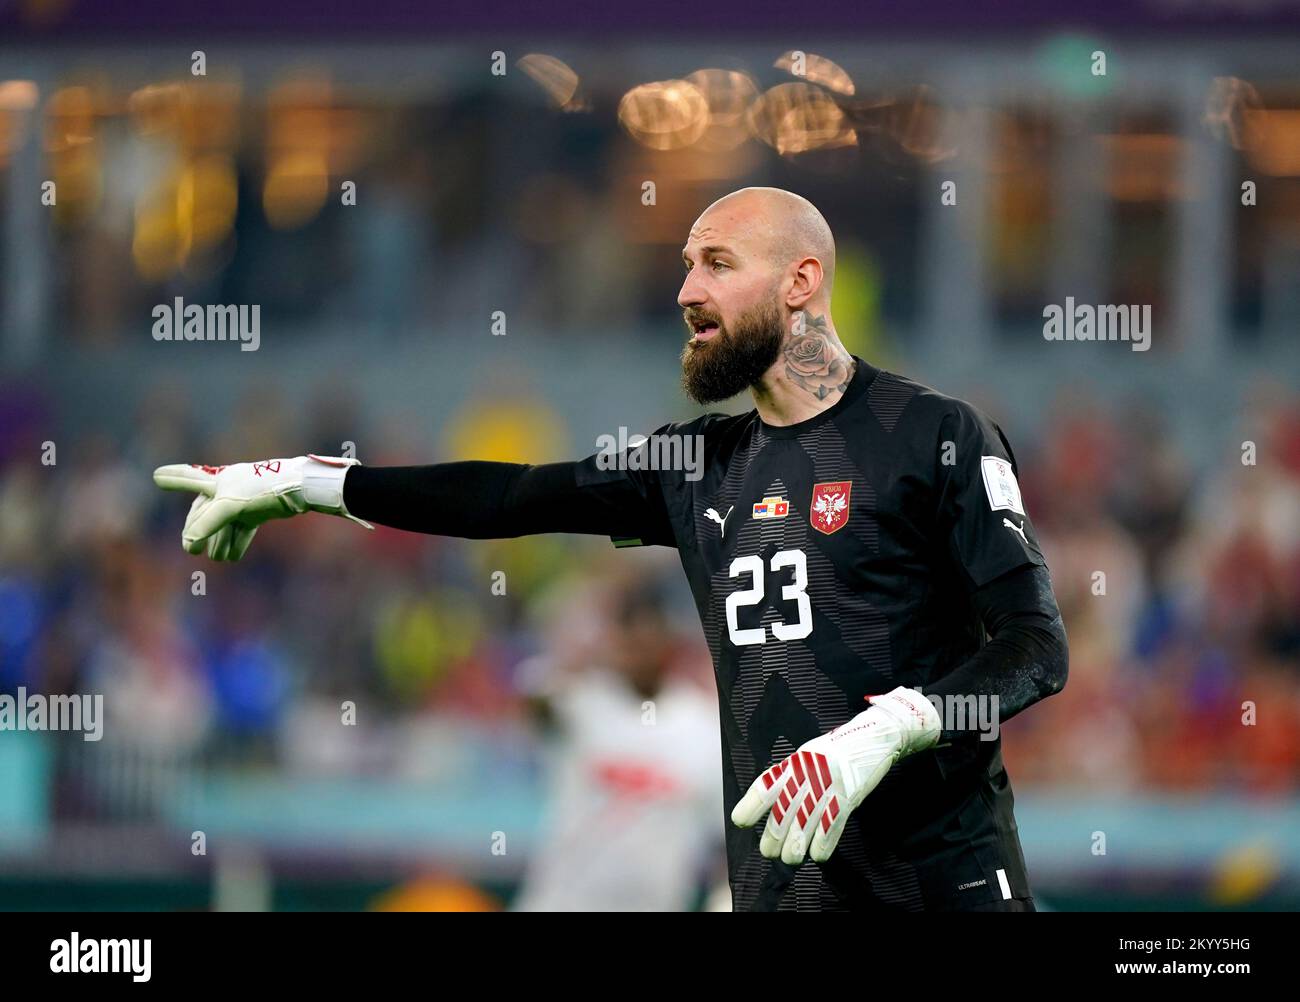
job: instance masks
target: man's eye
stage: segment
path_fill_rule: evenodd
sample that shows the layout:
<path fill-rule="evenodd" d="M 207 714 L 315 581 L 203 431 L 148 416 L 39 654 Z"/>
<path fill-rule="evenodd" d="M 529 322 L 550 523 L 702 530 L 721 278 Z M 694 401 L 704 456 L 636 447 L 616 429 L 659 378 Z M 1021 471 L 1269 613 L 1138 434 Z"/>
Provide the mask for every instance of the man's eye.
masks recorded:
<path fill-rule="evenodd" d="M 714 270 L 720 266 L 725 268 L 729 266 L 720 261 L 714 261 L 713 266 Z"/>

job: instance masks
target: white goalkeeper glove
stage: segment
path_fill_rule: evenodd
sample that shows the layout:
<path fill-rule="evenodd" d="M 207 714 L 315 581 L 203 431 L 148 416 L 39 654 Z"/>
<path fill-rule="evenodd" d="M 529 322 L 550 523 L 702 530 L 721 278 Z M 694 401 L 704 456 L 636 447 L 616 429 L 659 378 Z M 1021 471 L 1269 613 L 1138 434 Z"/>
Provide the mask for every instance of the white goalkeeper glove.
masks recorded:
<path fill-rule="evenodd" d="M 173 464 L 156 468 L 154 482 L 163 489 L 197 492 L 182 533 L 182 545 L 190 554 L 199 554 L 206 546 L 209 558 L 220 561 L 238 561 L 246 551 L 258 527 L 264 522 L 312 511 L 343 516 L 369 529 L 374 527 L 347 512 L 343 502 L 343 484 L 348 467 L 359 464 L 358 460 L 311 455 L 215 467 L 190 464 Z"/>
<path fill-rule="evenodd" d="M 915 690 L 899 687 L 886 694 L 869 697 L 871 707 L 836 729 L 811 740 L 758 777 L 730 814 L 734 824 L 742 828 L 751 827 L 770 811 L 759 849 L 765 858 L 781 858 L 787 865 L 800 865 L 811 847 L 811 859 L 824 863 L 835 850 L 850 813 L 857 808 L 899 759 L 935 745 L 940 735 L 943 722 L 931 702 Z"/>

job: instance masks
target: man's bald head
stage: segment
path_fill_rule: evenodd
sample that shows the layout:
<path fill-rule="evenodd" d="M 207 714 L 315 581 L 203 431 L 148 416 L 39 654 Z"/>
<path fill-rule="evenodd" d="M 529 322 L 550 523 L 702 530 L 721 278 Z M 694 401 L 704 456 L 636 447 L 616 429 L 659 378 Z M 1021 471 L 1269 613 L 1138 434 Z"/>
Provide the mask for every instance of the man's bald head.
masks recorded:
<path fill-rule="evenodd" d="M 829 301 L 835 271 L 835 243 L 830 227 L 818 209 L 804 197 L 782 189 L 771 187 L 747 187 L 725 195 L 707 207 L 696 222 L 697 227 L 719 216 L 732 224 L 730 228 L 743 234 L 755 252 L 760 253 L 778 273 L 790 265 L 811 257 L 820 261 L 823 276 L 818 298 Z"/>
<path fill-rule="evenodd" d="M 815 341 L 829 351 L 835 337 L 829 309 L 835 262 L 834 240 L 827 222 L 809 200 L 779 188 L 749 187 L 729 194 L 710 205 L 694 223 L 682 252 L 686 273 L 678 298 L 690 336 L 683 352 L 683 380 L 688 396 L 700 403 L 717 402 L 761 383 L 796 337 L 816 330 Z"/>

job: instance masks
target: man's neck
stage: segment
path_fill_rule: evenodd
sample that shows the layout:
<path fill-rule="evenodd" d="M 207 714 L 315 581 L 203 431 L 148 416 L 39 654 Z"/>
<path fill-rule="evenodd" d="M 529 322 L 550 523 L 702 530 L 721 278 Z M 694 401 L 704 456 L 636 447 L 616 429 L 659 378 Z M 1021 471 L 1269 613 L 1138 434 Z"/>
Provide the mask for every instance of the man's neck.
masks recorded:
<path fill-rule="evenodd" d="M 751 391 L 762 421 L 774 426 L 786 426 L 802 422 L 831 407 L 841 398 L 852 380 L 856 362 L 840 342 L 828 312 L 821 310 L 808 310 L 802 326 L 795 324 L 785 338 L 779 358 Z"/>

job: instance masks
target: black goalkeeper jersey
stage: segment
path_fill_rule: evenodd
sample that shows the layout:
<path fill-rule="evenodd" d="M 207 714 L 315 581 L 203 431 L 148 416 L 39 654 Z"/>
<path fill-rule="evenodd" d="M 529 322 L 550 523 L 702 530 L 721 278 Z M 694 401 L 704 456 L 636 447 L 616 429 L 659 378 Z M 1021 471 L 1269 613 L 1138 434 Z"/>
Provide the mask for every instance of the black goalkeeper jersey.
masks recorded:
<path fill-rule="evenodd" d="M 1019 495 L 1014 455 L 998 425 L 969 404 L 857 359 L 856 372 L 841 400 L 813 418 L 788 427 L 769 427 L 754 411 L 738 416 L 712 414 L 661 428 L 645 442 L 618 455 L 592 456 L 577 465 L 578 489 L 597 492 L 626 515 L 626 532 L 614 542 L 675 546 L 688 577 L 715 667 L 720 713 L 729 877 L 735 910 L 944 909 L 1026 897 L 1030 894 L 999 742 L 972 733 L 900 761 L 854 813 L 831 860 L 793 868 L 759 853 L 761 827 L 738 829 L 729 812 L 763 769 L 868 708 L 864 698 L 901 685 L 924 690 L 981 649 L 986 637 L 972 601 L 973 590 L 1021 566 L 1046 564 Z M 668 453 L 663 436 L 703 436 L 703 471 L 651 468 Z"/>

